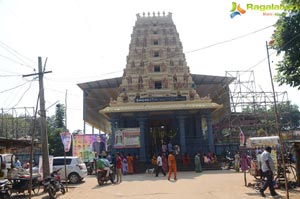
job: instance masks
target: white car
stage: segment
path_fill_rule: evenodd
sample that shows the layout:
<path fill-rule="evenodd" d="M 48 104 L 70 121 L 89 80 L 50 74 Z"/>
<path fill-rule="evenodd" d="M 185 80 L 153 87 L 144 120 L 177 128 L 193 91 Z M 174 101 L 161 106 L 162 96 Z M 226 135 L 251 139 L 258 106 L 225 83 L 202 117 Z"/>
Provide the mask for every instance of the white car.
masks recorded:
<path fill-rule="evenodd" d="M 12 154 L 0 154 L 0 163 L 1 169 L 0 180 L 7 178 L 8 169 L 10 169 L 11 168 L 13 163 L 15 160 L 15 156 Z"/>
<path fill-rule="evenodd" d="M 75 184 L 76 184 L 82 181 L 87 175 L 87 169 L 85 164 L 81 159 L 80 157 L 72 156 L 66 156 L 66 167 L 67 175 L 65 175 L 65 161 L 63 156 L 59 157 L 54 157 L 53 160 L 53 171 L 55 171 L 61 168 L 62 168 L 59 172 L 59 174 L 61 178 L 62 181 L 66 181 L 66 176 L 70 183 Z"/>

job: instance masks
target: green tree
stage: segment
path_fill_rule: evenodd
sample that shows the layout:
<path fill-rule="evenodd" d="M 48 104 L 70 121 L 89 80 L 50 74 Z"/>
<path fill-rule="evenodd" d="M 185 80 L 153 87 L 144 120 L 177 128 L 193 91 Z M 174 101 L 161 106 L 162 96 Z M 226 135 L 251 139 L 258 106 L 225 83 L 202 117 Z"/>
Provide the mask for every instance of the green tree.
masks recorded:
<path fill-rule="evenodd" d="M 64 154 L 64 148 L 63 144 L 61 140 L 60 133 L 65 131 L 66 130 L 65 125 L 65 109 L 64 105 L 60 104 L 59 103 L 56 107 L 56 112 L 55 116 L 53 116 L 49 117 L 47 122 L 48 126 L 47 130 L 48 132 L 49 153 L 50 155 L 57 156 L 63 156 Z"/>
<path fill-rule="evenodd" d="M 262 135 L 272 135 L 276 133 L 275 111 L 275 107 L 274 105 L 266 109 L 262 108 L 258 108 L 248 107 L 244 109 L 243 108 L 243 113 L 253 114 L 257 119 L 258 121 L 255 125 L 256 127 L 260 127 L 261 128 L 257 131 L 257 135 L 261 136 Z M 294 105 L 289 101 L 286 102 L 277 104 L 278 118 L 278 122 L 280 126 L 281 129 L 294 129 L 298 127 L 300 123 L 300 114 L 298 105 Z M 250 129 L 243 129 L 243 131 L 247 131 Z"/>
<path fill-rule="evenodd" d="M 65 109 L 64 105 L 60 104 L 57 104 L 56 107 L 56 113 L 55 122 L 56 128 L 65 128 Z"/>
<path fill-rule="evenodd" d="M 277 105 L 278 115 L 278 121 L 281 128 L 288 129 L 294 129 L 298 127 L 299 126 L 300 116 L 299 107 L 296 105 L 292 105 L 290 101 L 289 101 L 285 103 L 281 103 Z M 275 108 L 273 105 L 269 111 L 272 114 L 276 113 L 275 112 Z"/>
<path fill-rule="evenodd" d="M 275 25 L 276 29 L 272 37 L 273 39 L 271 45 L 279 53 L 283 52 L 283 60 L 277 64 L 277 74 L 275 78 L 277 82 L 281 85 L 286 84 L 292 87 L 296 87 L 300 90 L 300 42 L 298 42 L 300 39 L 300 0 L 282 0 L 282 4 L 290 6 L 293 10 L 287 10 L 281 15 L 279 19 Z"/>

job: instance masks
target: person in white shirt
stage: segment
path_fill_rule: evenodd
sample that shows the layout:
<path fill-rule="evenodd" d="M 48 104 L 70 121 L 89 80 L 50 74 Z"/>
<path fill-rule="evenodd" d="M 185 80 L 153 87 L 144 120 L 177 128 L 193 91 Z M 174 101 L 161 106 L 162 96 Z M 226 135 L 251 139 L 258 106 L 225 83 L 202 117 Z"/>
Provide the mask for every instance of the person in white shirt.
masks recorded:
<path fill-rule="evenodd" d="M 259 190 L 262 197 L 266 197 L 266 195 L 264 193 L 265 190 L 269 187 L 269 188 L 271 195 L 272 196 L 276 196 L 278 195 L 275 191 L 273 184 L 273 173 L 275 169 L 274 164 L 274 162 L 270 155 L 272 148 L 268 146 L 269 147 L 266 147 L 264 151 L 261 155 L 261 169 L 263 173 L 263 174 L 267 179 L 264 184 L 262 188 Z"/>
<path fill-rule="evenodd" d="M 261 180 L 263 176 L 261 167 L 262 167 L 261 157 L 262 151 L 260 150 L 258 150 L 258 152 L 256 156 L 257 164 L 257 171 L 259 172 L 258 175 L 260 175 Z"/>
<path fill-rule="evenodd" d="M 165 177 L 166 175 L 166 174 L 163 169 L 162 166 L 162 159 L 161 154 L 158 154 L 157 159 L 157 164 L 156 173 L 156 177 L 158 177 L 160 170 L 162 172 Z"/>

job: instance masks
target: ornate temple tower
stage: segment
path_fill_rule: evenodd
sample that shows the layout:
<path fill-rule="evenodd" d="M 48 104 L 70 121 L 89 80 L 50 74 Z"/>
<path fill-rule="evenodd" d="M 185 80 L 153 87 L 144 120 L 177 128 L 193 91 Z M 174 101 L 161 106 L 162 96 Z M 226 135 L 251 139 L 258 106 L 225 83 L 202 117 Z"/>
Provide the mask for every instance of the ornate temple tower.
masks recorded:
<path fill-rule="evenodd" d="M 146 17 L 144 12 L 141 17 L 138 13 L 137 16 L 137 20 L 134 27 L 129 48 L 129 53 L 127 57 L 127 62 L 119 92 L 121 92 L 117 99 L 117 103 L 137 102 L 166 101 L 194 100 L 198 100 L 199 97 L 195 90 L 195 85 L 191 77 L 183 51 L 182 44 L 179 39 L 179 35 L 173 22 L 171 13 L 165 15 L 164 11 L 162 14 L 158 12 L 150 16 L 149 12 Z"/>
<path fill-rule="evenodd" d="M 161 146 L 163 142 L 169 142 L 175 144 L 181 148 L 181 152 L 188 152 L 193 155 L 199 149 L 206 151 L 214 151 L 212 129 L 212 122 L 211 113 L 223 106 L 211 101 L 209 94 L 200 98 L 198 92 L 199 88 L 195 84 L 190 73 L 176 27 L 173 22 L 171 13 L 166 14 L 164 13 L 149 13 L 137 14 L 137 19 L 131 37 L 127 59 L 126 67 L 119 86 L 117 96 L 114 96 L 108 92 L 104 94 L 112 96 L 109 105 L 99 111 L 99 113 L 109 120 L 112 128 L 111 144 L 114 151 L 115 147 L 115 132 L 122 128 L 140 128 L 140 145 L 139 150 L 128 147 L 124 147 L 129 153 L 138 153 L 141 160 L 145 161 L 150 153 L 156 153 L 161 150 Z M 206 139 L 204 137 L 203 131 L 206 131 Z"/>

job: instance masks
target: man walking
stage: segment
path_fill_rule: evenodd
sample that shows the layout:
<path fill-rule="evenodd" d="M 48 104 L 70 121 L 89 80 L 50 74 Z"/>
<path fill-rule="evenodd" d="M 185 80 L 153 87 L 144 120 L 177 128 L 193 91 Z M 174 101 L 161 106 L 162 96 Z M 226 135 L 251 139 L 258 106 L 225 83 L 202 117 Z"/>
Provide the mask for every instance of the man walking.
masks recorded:
<path fill-rule="evenodd" d="M 271 194 L 271 196 L 275 196 L 279 195 L 275 192 L 273 184 L 273 173 L 274 169 L 275 169 L 273 160 L 272 159 L 270 154 L 272 149 L 268 146 L 269 147 L 266 147 L 264 151 L 261 155 L 261 159 L 262 167 L 261 167 L 263 174 L 267 179 L 264 184 L 262 188 L 260 189 L 260 193 L 262 197 L 266 197 L 266 195 L 264 193 L 268 186 Z"/>
<path fill-rule="evenodd" d="M 163 169 L 162 166 L 162 159 L 161 154 L 158 154 L 157 159 L 157 164 L 156 173 L 156 177 L 158 177 L 160 170 L 162 172 L 165 177 L 166 175 L 166 174 Z"/>

